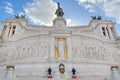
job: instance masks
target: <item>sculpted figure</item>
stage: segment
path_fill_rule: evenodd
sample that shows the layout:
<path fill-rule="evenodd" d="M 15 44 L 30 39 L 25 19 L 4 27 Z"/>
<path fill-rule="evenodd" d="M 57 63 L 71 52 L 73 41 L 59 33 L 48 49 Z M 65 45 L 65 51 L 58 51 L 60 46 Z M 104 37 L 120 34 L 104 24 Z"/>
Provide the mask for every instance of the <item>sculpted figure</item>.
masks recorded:
<path fill-rule="evenodd" d="M 102 19 L 101 16 L 98 16 L 97 20 L 101 20 Z"/>
<path fill-rule="evenodd" d="M 96 20 L 96 16 L 91 16 L 93 20 Z"/>
<path fill-rule="evenodd" d="M 21 15 L 21 19 L 25 19 L 25 15 Z"/>
<path fill-rule="evenodd" d="M 62 9 L 61 7 L 60 9 L 60 3 L 56 3 L 58 4 L 58 8 L 55 13 L 57 16 L 58 17 L 63 17 L 64 13 Z"/>
<path fill-rule="evenodd" d="M 18 14 L 16 15 L 15 16 L 16 19 L 20 19 L 19 15 Z"/>

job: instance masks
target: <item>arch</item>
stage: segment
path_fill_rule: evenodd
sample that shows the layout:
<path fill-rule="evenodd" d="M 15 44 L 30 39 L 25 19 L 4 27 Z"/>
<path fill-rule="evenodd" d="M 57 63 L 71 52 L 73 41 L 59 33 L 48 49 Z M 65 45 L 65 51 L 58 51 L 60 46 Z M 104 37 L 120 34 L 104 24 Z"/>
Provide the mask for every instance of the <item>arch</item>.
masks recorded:
<path fill-rule="evenodd" d="M 12 29 L 12 36 L 15 34 L 16 26 L 14 25 Z"/>

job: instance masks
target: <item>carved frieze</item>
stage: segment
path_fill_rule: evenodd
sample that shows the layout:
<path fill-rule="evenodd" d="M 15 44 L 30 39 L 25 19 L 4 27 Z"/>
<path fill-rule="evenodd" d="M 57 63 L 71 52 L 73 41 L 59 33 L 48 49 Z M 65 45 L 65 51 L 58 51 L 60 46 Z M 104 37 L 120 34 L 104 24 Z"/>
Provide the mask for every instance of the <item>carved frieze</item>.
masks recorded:
<path fill-rule="evenodd" d="M 105 59 L 105 55 L 103 55 L 107 52 L 105 52 L 105 48 L 102 46 L 97 45 L 95 44 L 89 43 L 85 43 L 78 41 L 74 41 L 73 44 L 73 49 L 72 47 L 73 51 L 73 56 L 82 60 L 91 60 L 104 61 Z"/>
<path fill-rule="evenodd" d="M 18 62 L 20 61 L 25 62 L 23 61 L 28 60 L 35 59 L 33 60 L 38 59 L 47 59 L 49 55 L 50 46 L 50 42 L 48 41 L 39 41 L 39 43 L 36 43 L 28 45 L 21 45 L 11 46 L 13 45 L 9 46 L 5 46 L 0 48 L 0 63 L 13 62 Z"/>

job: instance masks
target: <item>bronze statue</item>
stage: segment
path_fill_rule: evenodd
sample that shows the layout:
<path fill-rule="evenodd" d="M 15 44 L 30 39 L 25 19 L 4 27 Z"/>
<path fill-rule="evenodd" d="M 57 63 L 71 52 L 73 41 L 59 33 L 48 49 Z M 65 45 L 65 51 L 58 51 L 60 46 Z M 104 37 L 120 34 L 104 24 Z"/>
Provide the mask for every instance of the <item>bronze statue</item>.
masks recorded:
<path fill-rule="evenodd" d="M 101 16 L 98 16 L 97 20 L 101 20 L 102 19 Z"/>
<path fill-rule="evenodd" d="M 93 20 L 96 20 L 96 16 L 91 16 Z"/>
<path fill-rule="evenodd" d="M 21 15 L 21 19 L 25 19 L 25 15 Z"/>
<path fill-rule="evenodd" d="M 95 17 L 97 16 L 91 16 L 93 20 L 102 20 L 102 17 L 101 16 Z"/>
<path fill-rule="evenodd" d="M 17 15 L 19 14 L 15 15 L 15 18 L 18 19 L 25 19 L 25 15 Z"/>
<path fill-rule="evenodd" d="M 18 14 L 16 15 L 15 16 L 16 19 L 20 19 L 19 15 Z"/>
<path fill-rule="evenodd" d="M 58 17 L 63 17 L 64 13 L 62 9 L 61 7 L 60 9 L 60 3 L 56 3 L 58 4 L 58 8 L 55 13 L 57 16 Z"/>

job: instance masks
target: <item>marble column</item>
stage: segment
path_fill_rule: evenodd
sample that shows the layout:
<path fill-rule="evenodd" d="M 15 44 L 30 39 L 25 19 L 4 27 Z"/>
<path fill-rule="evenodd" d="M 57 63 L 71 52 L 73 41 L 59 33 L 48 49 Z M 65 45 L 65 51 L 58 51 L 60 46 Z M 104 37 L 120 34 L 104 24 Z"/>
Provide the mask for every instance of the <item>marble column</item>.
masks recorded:
<path fill-rule="evenodd" d="M 107 38 L 109 38 L 108 33 L 106 27 L 105 28 L 105 33 Z"/>
<path fill-rule="evenodd" d="M 108 28 L 109 33 L 110 35 L 110 37 L 113 41 L 113 35 L 111 30 L 109 26 Z"/>
<path fill-rule="evenodd" d="M 53 37 L 51 37 L 51 41 L 50 52 L 49 58 L 51 59 L 55 59 L 55 38 Z"/>
<path fill-rule="evenodd" d="M 67 46 L 68 54 L 68 58 L 69 60 L 72 59 L 72 43 L 71 38 L 67 38 Z"/>
<path fill-rule="evenodd" d="M 5 36 L 5 39 L 9 37 L 8 36 L 10 26 L 7 26 L 5 34 L 4 38 Z"/>
<path fill-rule="evenodd" d="M 103 32 L 102 27 L 99 28 L 100 32 L 100 36 L 103 36 Z"/>
<path fill-rule="evenodd" d="M 9 39 L 12 35 L 13 30 L 12 32 L 13 29 L 13 26 L 11 26 L 9 37 Z"/>

